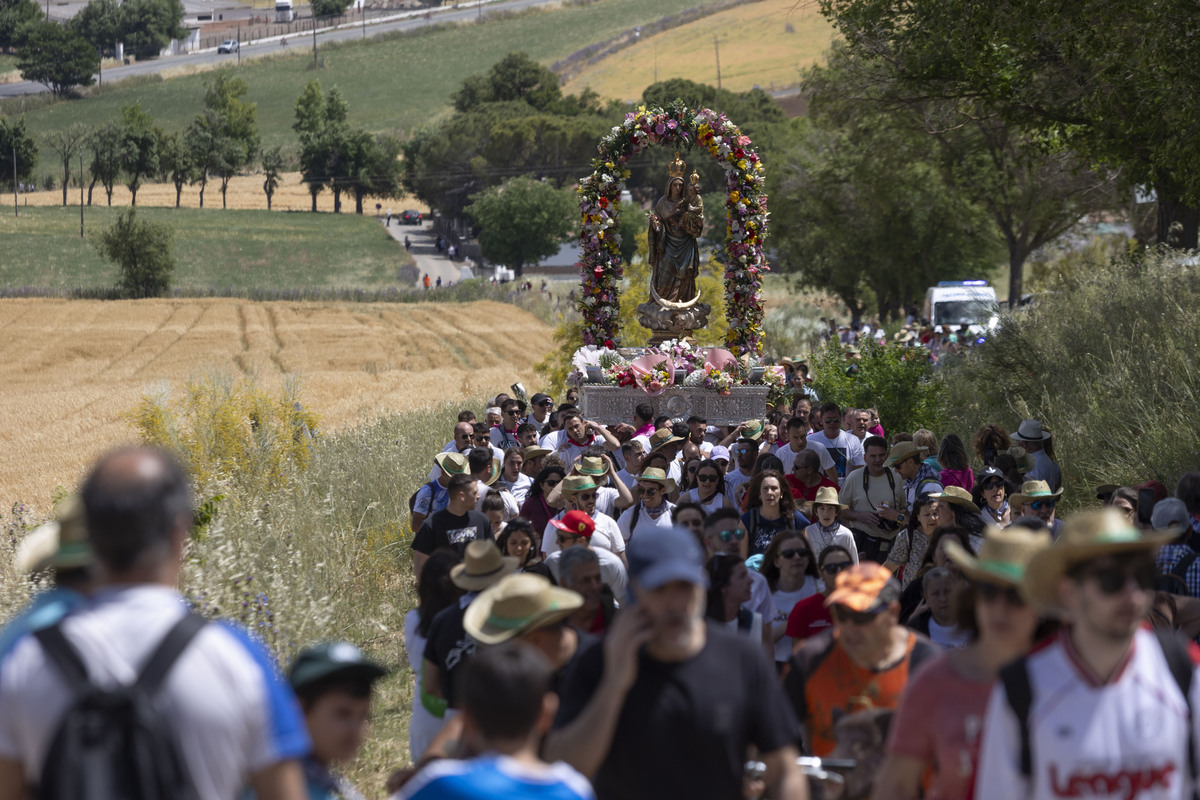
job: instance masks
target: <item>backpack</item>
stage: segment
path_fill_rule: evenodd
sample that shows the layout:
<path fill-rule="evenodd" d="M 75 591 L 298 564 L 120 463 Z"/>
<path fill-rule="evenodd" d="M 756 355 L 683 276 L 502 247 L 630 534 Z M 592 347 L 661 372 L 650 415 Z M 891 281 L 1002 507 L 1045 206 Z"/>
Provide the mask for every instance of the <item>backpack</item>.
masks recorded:
<path fill-rule="evenodd" d="M 1027 780 L 1033 775 L 1033 765 L 1029 717 L 1033 699 L 1027 664 L 1027 657 L 1023 657 L 1001 669 L 1000 679 L 1005 690 L 1008 703 L 1017 720 L 1020 743 L 1019 757 L 1021 774 Z M 1195 668 L 1188 650 L 1187 641 L 1170 631 L 1155 628 L 1153 632 L 1159 643 L 1172 676 L 1183 694 L 1188 711 L 1187 719 L 1188 743 L 1187 747 L 1189 774 L 1196 777 L 1195 735 L 1193 724 L 1194 713 L 1191 706 L 1190 691 Z"/>
<path fill-rule="evenodd" d="M 1187 572 L 1200 555 L 1193 551 L 1188 553 L 1181 558 L 1170 572 L 1160 574 L 1155 582 L 1155 590 L 1183 596 L 1192 596 L 1186 580 Z"/>
<path fill-rule="evenodd" d="M 35 796 L 40 800 L 100 800 L 111 797 L 126 800 L 192 800 L 197 797 L 173 734 L 177 725 L 166 719 L 154 700 L 173 664 L 208 620 L 191 613 L 174 625 L 150 657 L 133 684 L 106 689 L 95 687 L 88 678 L 85 664 L 58 624 L 34 633 L 47 656 L 66 681 L 73 700 L 59 724 L 46 755 Z"/>

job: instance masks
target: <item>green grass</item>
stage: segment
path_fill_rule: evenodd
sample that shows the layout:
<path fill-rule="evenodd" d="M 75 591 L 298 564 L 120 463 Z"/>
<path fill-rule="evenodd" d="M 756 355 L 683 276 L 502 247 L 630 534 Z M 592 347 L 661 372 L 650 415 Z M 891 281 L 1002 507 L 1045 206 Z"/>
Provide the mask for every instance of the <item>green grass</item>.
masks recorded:
<path fill-rule="evenodd" d="M 18 57 L 14 54 L 0 54 L 0 75 L 10 72 L 15 71 L 17 68 Z"/>
<path fill-rule="evenodd" d="M 410 258 L 373 218 L 366 216 L 211 209 L 170 209 L 138 208 L 139 216 L 173 225 L 176 231 L 175 252 L 178 263 L 172 286 L 184 289 L 325 288 L 346 287 L 383 288 L 397 284 L 397 271 L 410 263 Z M 0 213 L 0 237 L 4 242 L 4 256 L 0 261 L 0 287 L 8 289 L 29 287 L 54 290 L 88 289 L 112 286 L 116 281 L 116 268 L 97 253 L 92 241 L 123 209 L 95 207 L 85 209 L 86 240 L 79 237 L 79 208 L 21 208 L 19 217 Z"/>
<path fill-rule="evenodd" d="M 321 47 L 325 67 L 312 71 L 311 39 L 294 38 L 290 53 L 246 62 L 232 70 L 248 82 L 248 99 L 257 103 L 264 148 L 277 145 L 294 148 L 294 101 L 310 78 L 318 78 L 324 87 L 339 86 L 350 106 L 350 122 L 374 132 L 388 132 L 403 136 L 447 110 L 450 96 L 468 75 L 484 72 L 509 52 L 522 51 L 547 64 L 591 43 L 609 38 L 621 31 L 703 3 L 703 0 L 603 0 L 587 5 L 573 5 L 552 11 L 500 17 L 480 24 L 437 26 L 426 33 L 388 36 Z M 148 79 L 117 83 L 79 100 L 55 102 L 12 100 L 0 106 L 6 114 L 25 111 L 30 131 L 36 135 L 78 122 L 96 126 L 116 117 L 122 105 L 138 101 L 166 130 L 181 130 L 201 111 L 204 73 L 162 80 Z M 52 153 L 44 152 L 39 170 L 53 163 Z"/>

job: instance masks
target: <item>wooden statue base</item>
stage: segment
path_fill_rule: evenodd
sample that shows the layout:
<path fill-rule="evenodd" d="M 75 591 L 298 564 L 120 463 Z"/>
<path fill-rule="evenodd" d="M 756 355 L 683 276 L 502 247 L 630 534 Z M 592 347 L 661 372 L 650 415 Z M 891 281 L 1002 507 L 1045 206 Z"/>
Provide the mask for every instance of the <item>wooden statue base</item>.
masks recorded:
<path fill-rule="evenodd" d="M 766 403 L 770 388 L 765 385 L 732 387 L 726 395 L 706 388 L 671 386 L 661 394 L 653 397 L 636 388 L 585 384 L 580 389 L 580 407 L 585 419 L 605 424 L 632 423 L 635 407 L 642 403 L 651 403 L 656 415 L 667 415 L 676 420 L 684 420 L 693 415 L 706 419 L 710 425 L 736 425 L 747 420 L 764 418 L 766 411 Z"/>

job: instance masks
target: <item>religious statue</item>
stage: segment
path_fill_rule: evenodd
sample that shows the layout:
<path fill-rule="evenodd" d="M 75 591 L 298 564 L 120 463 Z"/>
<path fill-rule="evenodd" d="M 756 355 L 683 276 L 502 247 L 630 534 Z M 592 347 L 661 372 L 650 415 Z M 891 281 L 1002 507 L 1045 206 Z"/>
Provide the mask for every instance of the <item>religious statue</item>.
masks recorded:
<path fill-rule="evenodd" d="M 665 194 L 655 204 L 648 231 L 649 259 L 652 269 L 651 296 L 665 308 L 687 308 L 700 299 L 695 282 L 699 266 L 699 249 L 697 241 L 703 230 L 703 202 L 699 192 L 699 175 L 693 172 L 687 185 L 683 177 L 686 166 L 677 152 L 669 167 L 669 177 Z"/>
<path fill-rule="evenodd" d="M 703 202 L 699 188 L 699 176 L 694 170 L 687 182 L 684 178 L 687 166 L 677 152 L 668 169 L 669 176 L 664 195 L 655 203 L 648 230 L 649 262 L 651 266 L 650 301 L 638 306 L 639 322 L 652 331 L 651 345 L 673 338 L 682 338 L 705 326 L 711 309 L 707 304 L 699 303 L 700 295 L 697 284 L 700 258 L 698 239 L 703 232 L 704 220 Z"/>

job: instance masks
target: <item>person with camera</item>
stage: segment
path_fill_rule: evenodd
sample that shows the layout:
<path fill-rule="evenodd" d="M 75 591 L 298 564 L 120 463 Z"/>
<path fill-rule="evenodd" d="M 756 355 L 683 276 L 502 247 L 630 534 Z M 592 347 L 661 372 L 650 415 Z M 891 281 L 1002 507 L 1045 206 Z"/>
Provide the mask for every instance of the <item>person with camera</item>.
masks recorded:
<path fill-rule="evenodd" d="M 897 533 L 907 522 L 907 504 L 904 481 L 894 470 L 885 465 L 888 455 L 888 447 L 884 438 L 871 436 L 863 444 L 865 466 L 850 472 L 840 492 L 840 502 L 848 507 L 840 513 L 840 517 L 853 534 L 859 559 L 879 563 L 886 562 Z"/>

